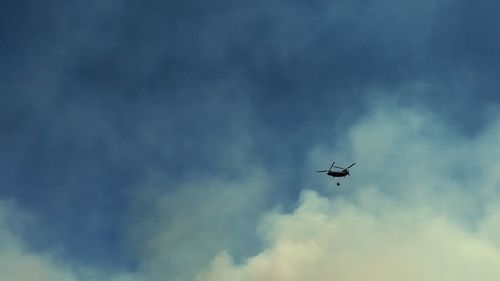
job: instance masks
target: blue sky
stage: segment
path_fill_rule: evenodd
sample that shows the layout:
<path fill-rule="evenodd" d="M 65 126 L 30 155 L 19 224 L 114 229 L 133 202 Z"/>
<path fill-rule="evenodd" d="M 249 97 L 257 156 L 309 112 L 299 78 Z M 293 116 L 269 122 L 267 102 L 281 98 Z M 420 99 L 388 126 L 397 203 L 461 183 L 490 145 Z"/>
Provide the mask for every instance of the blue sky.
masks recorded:
<path fill-rule="evenodd" d="M 0 280 L 267 280 L 291 280 L 289 275 L 272 274 L 265 268 L 280 268 L 276 262 L 303 280 L 362 280 L 374 272 L 325 270 L 321 259 L 335 265 L 339 260 L 350 261 L 341 250 L 355 248 L 355 257 L 368 263 L 386 241 L 380 237 L 393 237 L 400 247 L 376 268 L 392 268 L 405 257 L 416 266 L 390 277 L 378 271 L 382 280 L 426 274 L 446 281 L 462 275 L 459 270 L 441 277 L 407 244 L 414 240 L 419 247 L 431 247 L 434 236 L 441 246 L 426 254 L 439 261 L 450 248 L 468 244 L 473 253 L 454 253 L 451 268 L 464 262 L 485 266 L 479 271 L 468 271 L 473 279 L 487 280 L 497 272 L 495 266 L 481 261 L 500 261 L 500 244 L 495 239 L 498 195 L 495 189 L 500 181 L 495 172 L 500 119 L 498 113 L 499 22 L 497 1 L 383 1 L 143 1 L 139 3 L 115 0 L 72 2 L 23 0 L 0 5 L 0 143 L 0 250 L 0 269 L 10 269 Z M 331 180 L 313 172 L 327 167 L 333 159 L 340 164 L 359 163 L 338 189 Z M 295 241 L 292 255 L 313 257 L 307 261 L 283 259 L 285 241 Z M 368 230 L 375 234 L 360 247 L 347 240 Z M 337 253 L 312 252 L 310 243 L 341 251 Z M 417 220 L 407 228 L 404 216 Z M 332 233 L 329 224 L 346 230 Z M 398 227 L 414 230 L 397 235 Z M 438 229 L 435 234 L 425 232 L 431 225 Z M 335 235 L 346 240 L 334 244 Z M 322 272 L 326 275 L 311 276 L 309 272 Z M 349 221 L 360 221 L 357 229 Z M 328 239 L 313 233 L 327 233 Z M 34 278 L 25 272 L 38 272 Z"/>

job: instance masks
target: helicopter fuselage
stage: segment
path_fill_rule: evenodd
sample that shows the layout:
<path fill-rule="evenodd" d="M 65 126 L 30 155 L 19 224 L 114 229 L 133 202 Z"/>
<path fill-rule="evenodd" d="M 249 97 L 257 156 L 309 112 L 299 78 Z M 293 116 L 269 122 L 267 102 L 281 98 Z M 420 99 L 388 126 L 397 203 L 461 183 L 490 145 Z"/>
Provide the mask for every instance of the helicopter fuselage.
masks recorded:
<path fill-rule="evenodd" d="M 348 173 L 343 171 L 328 171 L 327 174 L 328 176 L 337 177 L 344 177 L 348 175 Z"/>

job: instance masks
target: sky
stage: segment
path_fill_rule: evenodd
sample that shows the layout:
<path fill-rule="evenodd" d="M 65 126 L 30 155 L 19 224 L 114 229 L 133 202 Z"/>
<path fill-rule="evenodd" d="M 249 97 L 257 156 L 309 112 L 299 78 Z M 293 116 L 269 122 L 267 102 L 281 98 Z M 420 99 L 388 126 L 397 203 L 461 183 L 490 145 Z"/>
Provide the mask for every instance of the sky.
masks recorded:
<path fill-rule="evenodd" d="M 497 1 L 434 0 L 412 1 L 365 0 L 253 1 L 90 0 L 86 1 L 0 1 L 0 275 L 0 281 L 160 281 L 230 281 L 333 280 L 343 281 L 384 280 L 496 280 L 500 273 L 500 163 L 500 107 L 499 89 L 500 5 Z M 356 161 L 350 176 L 337 182 L 314 171 L 327 169 L 332 161 L 345 166 Z"/>

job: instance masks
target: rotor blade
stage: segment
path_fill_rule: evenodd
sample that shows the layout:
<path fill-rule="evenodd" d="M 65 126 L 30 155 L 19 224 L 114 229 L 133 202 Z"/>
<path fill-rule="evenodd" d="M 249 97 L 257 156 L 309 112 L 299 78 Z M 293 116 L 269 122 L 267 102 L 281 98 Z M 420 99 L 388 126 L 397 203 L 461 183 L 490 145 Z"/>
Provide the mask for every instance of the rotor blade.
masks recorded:
<path fill-rule="evenodd" d="M 329 172 L 326 170 L 322 170 L 318 171 L 315 171 L 319 173 L 320 172 Z"/>
<path fill-rule="evenodd" d="M 330 169 L 334 166 L 335 162 L 334 160 L 329 170 L 332 170 Z"/>
<path fill-rule="evenodd" d="M 344 170 L 345 168 L 337 166 L 333 166 L 333 167 Z"/>
<path fill-rule="evenodd" d="M 352 164 L 345 169 L 348 169 L 355 165 L 357 163 L 354 163 Z"/>

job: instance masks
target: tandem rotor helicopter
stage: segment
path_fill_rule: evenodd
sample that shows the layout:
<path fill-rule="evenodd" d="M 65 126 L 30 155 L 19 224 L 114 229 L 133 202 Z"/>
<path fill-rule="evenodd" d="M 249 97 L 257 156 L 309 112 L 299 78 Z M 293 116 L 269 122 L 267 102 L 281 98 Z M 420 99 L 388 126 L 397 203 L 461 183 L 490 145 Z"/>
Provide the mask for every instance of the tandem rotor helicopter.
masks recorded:
<path fill-rule="evenodd" d="M 318 173 L 325 173 L 333 178 L 338 177 L 344 177 L 350 175 L 349 171 L 349 167 L 350 168 L 356 164 L 357 163 L 352 163 L 351 165 L 346 168 L 341 167 L 337 166 L 334 166 L 335 162 L 336 161 L 334 161 L 329 169 L 330 170 L 325 170 L 315 171 Z M 333 171 L 332 168 L 342 169 L 340 170 L 342 171 Z M 337 182 L 337 186 L 340 186 L 340 184 L 341 183 Z"/>

